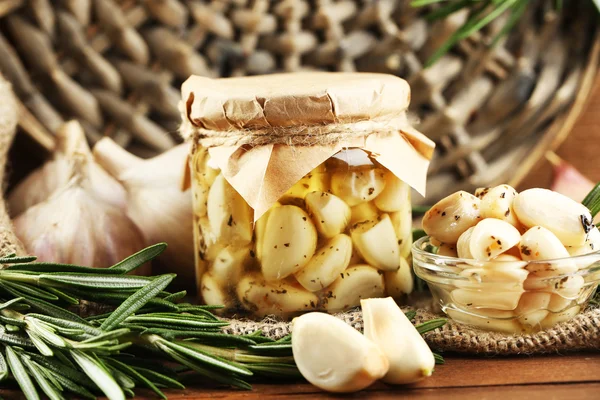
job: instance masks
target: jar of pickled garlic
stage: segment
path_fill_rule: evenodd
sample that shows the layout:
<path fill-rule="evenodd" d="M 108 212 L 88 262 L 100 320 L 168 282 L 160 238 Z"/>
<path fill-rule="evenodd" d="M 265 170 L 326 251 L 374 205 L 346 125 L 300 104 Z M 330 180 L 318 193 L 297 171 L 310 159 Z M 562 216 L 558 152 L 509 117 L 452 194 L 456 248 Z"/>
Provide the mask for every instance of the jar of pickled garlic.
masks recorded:
<path fill-rule="evenodd" d="M 410 93 L 407 82 L 391 75 L 375 74 L 318 72 L 221 79 L 190 77 L 182 87 L 182 135 L 193 142 L 190 165 L 194 198 L 194 234 L 196 250 L 196 276 L 200 295 L 206 304 L 223 305 L 229 313 L 246 313 L 258 318 L 270 315 L 286 318 L 308 311 L 339 312 L 358 306 L 361 298 L 392 296 L 399 300 L 412 291 L 413 279 L 409 258 L 412 242 L 411 187 L 422 193 L 425 187 L 426 172 L 433 150 L 433 143 L 409 125 L 406 116 Z"/>

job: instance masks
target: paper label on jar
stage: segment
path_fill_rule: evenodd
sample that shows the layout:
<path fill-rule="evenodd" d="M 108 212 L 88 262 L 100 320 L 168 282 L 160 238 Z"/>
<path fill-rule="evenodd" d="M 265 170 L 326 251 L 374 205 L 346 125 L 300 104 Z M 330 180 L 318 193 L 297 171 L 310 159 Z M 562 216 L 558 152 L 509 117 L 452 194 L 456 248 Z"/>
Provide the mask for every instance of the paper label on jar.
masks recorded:
<path fill-rule="evenodd" d="M 423 154 L 417 150 L 409 138 L 415 131 L 409 133 L 403 131 L 395 134 L 387 133 L 374 133 L 368 136 L 354 138 L 330 145 L 300 146 L 290 146 L 278 144 L 251 147 L 247 146 L 221 146 L 209 148 L 210 157 L 218 165 L 226 179 L 246 201 L 254 211 L 254 221 L 259 218 L 284 194 L 305 175 L 338 152 L 346 148 L 359 148 L 369 152 L 374 159 L 420 193 L 425 195 L 426 178 L 430 152 Z"/>

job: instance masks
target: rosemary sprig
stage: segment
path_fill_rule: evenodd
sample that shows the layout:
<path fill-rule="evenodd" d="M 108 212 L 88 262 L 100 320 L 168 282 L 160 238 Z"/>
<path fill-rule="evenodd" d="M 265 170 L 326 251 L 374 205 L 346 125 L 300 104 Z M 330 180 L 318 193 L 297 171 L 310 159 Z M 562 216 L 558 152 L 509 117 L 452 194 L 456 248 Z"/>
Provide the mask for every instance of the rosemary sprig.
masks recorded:
<path fill-rule="evenodd" d="M 164 291 L 173 278 L 173 274 L 150 277 L 125 275 L 160 254 L 167 245 L 159 244 L 139 252 L 108 269 L 97 269 L 73 265 L 34 262 L 36 258 L 9 256 L 0 259 L 5 268 L 0 271 L 0 381 L 11 375 L 18 382 L 26 399 L 37 399 L 39 390 L 52 399 L 62 399 L 67 392 L 86 398 L 94 398 L 94 393 L 102 392 L 110 399 L 123 399 L 138 387 L 146 387 L 165 399 L 160 387 L 183 388 L 178 375 L 146 358 L 168 359 L 218 382 L 247 389 L 251 386 L 244 380 L 255 374 L 246 364 L 256 352 L 251 347 L 261 343 L 262 336 L 242 337 L 221 333 L 222 327 L 227 325 L 210 312 L 213 307 L 179 303 L 186 292 L 169 293 Z M 256 355 L 263 364 L 258 375 L 289 376 L 297 372 L 290 350 L 284 356 Z M 94 318 L 83 319 L 65 308 L 83 300 L 93 300 L 102 303 L 119 305 L 114 311 Z M 245 360 L 233 361 L 220 357 L 223 350 L 240 351 L 247 355 Z M 124 357 L 124 351 L 131 352 L 136 357 Z"/>

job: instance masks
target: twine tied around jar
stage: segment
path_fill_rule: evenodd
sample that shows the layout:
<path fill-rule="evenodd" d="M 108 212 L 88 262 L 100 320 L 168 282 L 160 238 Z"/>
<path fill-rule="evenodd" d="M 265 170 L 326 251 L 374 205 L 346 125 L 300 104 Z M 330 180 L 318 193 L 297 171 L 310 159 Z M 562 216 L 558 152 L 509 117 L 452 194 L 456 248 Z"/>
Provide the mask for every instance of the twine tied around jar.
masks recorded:
<path fill-rule="evenodd" d="M 374 133 L 385 134 L 396 134 L 406 131 L 412 131 L 411 125 L 405 113 L 395 118 L 380 120 L 362 120 L 353 122 L 333 123 L 326 123 L 310 125 L 275 126 L 267 128 L 254 129 L 250 128 L 219 130 L 206 129 L 199 123 L 189 118 L 190 112 L 182 101 L 180 108 L 184 108 L 182 112 L 183 122 L 180 131 L 184 138 L 189 138 L 207 148 L 219 146 L 260 146 L 272 144 L 279 144 L 289 146 L 310 146 L 323 145 L 328 146 L 336 143 L 350 140 L 354 138 L 364 138 Z"/>

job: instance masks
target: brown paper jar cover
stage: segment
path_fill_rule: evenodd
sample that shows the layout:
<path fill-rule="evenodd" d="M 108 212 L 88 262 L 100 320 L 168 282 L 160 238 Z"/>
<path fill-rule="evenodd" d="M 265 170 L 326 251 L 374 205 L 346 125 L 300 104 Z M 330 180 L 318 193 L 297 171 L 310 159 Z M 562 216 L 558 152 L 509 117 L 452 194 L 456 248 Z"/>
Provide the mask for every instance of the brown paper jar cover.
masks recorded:
<path fill-rule="evenodd" d="M 411 228 L 410 186 L 422 192 L 425 186 L 426 171 L 433 151 L 433 143 L 409 125 L 406 115 L 411 93 L 405 80 L 390 75 L 353 73 L 301 73 L 253 77 L 217 79 L 191 77 L 182 86 L 182 135 L 193 142 L 190 166 L 194 198 L 197 285 L 203 300 L 210 304 L 224 304 L 229 312 L 245 311 L 256 317 L 271 315 L 287 318 L 304 311 L 319 310 L 338 312 L 357 306 L 360 298 L 391 295 L 399 299 L 412 291 L 412 273 L 409 263 Z"/>

